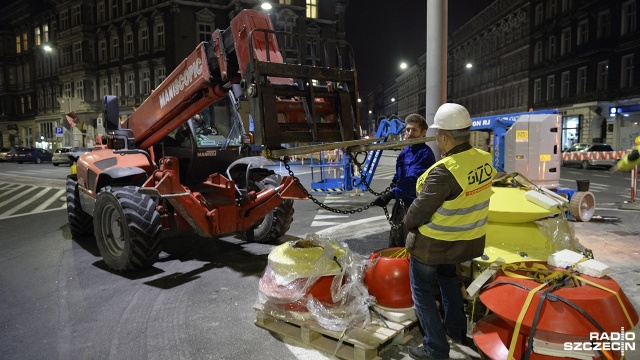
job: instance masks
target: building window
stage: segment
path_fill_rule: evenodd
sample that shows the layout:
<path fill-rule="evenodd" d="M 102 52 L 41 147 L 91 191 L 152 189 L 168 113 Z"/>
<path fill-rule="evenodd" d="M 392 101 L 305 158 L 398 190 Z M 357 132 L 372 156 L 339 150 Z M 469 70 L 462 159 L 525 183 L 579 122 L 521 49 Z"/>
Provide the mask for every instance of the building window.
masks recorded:
<path fill-rule="evenodd" d="M 540 102 L 541 98 L 541 79 L 536 79 L 534 82 L 534 96 L 533 100 L 534 104 L 536 104 Z"/>
<path fill-rule="evenodd" d="M 150 94 L 151 89 L 150 80 L 150 73 L 148 70 L 144 70 L 143 72 L 142 70 L 142 78 L 140 91 L 142 95 L 146 95 Z"/>
<path fill-rule="evenodd" d="M 140 51 L 145 52 L 149 50 L 149 29 L 147 28 L 143 28 L 141 29 L 140 30 Z"/>
<path fill-rule="evenodd" d="M 90 62 L 94 62 L 95 60 L 95 45 L 94 41 L 89 41 L 88 44 L 88 59 Z"/>
<path fill-rule="evenodd" d="M 99 1 L 97 6 L 98 20 L 99 23 L 104 22 L 106 21 L 105 10 L 105 5 L 104 1 Z"/>
<path fill-rule="evenodd" d="M 69 29 L 69 15 L 68 10 L 65 10 L 60 12 L 60 30 L 64 31 L 65 30 Z"/>
<path fill-rule="evenodd" d="M 208 41 L 212 33 L 212 25 L 210 24 L 201 23 L 197 23 L 197 34 L 198 38 L 197 39 L 198 43 Z"/>
<path fill-rule="evenodd" d="M 20 36 L 16 36 L 16 53 L 18 53 L 18 54 L 22 52 L 21 39 L 21 37 Z"/>
<path fill-rule="evenodd" d="M 606 38 L 610 38 L 610 14 L 609 10 L 598 13 L 597 22 L 597 33 L 596 37 L 599 39 Z"/>
<path fill-rule="evenodd" d="M 112 60 L 117 60 L 119 56 L 119 38 L 117 37 L 112 37 Z"/>
<path fill-rule="evenodd" d="M 561 73 L 561 98 L 565 98 L 569 96 L 570 90 L 570 75 L 569 71 L 568 71 Z"/>
<path fill-rule="evenodd" d="M 75 98 L 78 99 L 84 99 L 84 90 L 83 81 L 76 81 L 75 84 Z"/>
<path fill-rule="evenodd" d="M 67 66 L 71 65 L 71 47 L 69 46 L 64 46 L 62 49 L 62 66 Z"/>
<path fill-rule="evenodd" d="M 43 28 L 43 43 L 45 43 L 49 42 L 49 32 L 48 25 L 46 24 L 44 24 L 42 28 Z"/>
<path fill-rule="evenodd" d="M 622 4 L 621 23 L 621 36 L 626 34 L 635 32 L 636 28 L 636 5 L 635 0 L 631 0 L 626 2 Z"/>
<path fill-rule="evenodd" d="M 73 51 L 74 63 L 78 64 L 82 63 L 82 44 L 81 42 L 77 42 L 73 44 Z"/>
<path fill-rule="evenodd" d="M 604 91 L 608 90 L 608 61 L 598 62 L 597 73 L 597 89 L 600 91 Z"/>
<path fill-rule="evenodd" d="M 562 0 L 562 11 L 563 13 L 569 11 L 571 9 L 572 5 L 572 0 Z"/>
<path fill-rule="evenodd" d="M 547 77 L 547 81 L 546 100 L 549 101 L 554 100 L 555 94 L 555 77 L 556 76 L 552 75 Z"/>
<path fill-rule="evenodd" d="M 156 48 L 164 48 L 165 44 L 164 31 L 164 24 L 157 24 L 155 27 L 156 36 L 155 39 L 155 44 L 154 44 Z"/>
<path fill-rule="evenodd" d="M 72 90 L 72 83 L 70 82 L 68 82 L 63 84 L 63 94 L 66 99 L 72 98 L 73 95 Z"/>
<path fill-rule="evenodd" d="M 560 56 L 565 55 L 570 53 L 571 51 L 571 29 L 569 28 L 564 28 L 561 34 L 561 51 Z"/>
<path fill-rule="evenodd" d="M 279 0 L 279 4 L 286 5 L 291 5 L 291 0 Z"/>
<path fill-rule="evenodd" d="M 557 13 L 557 0 L 547 0 L 547 18 L 553 18 Z"/>
<path fill-rule="evenodd" d="M 543 21 L 543 4 L 537 4 L 535 10 L 535 18 L 534 23 L 536 26 L 541 24 Z"/>
<path fill-rule="evenodd" d="M 553 59 L 556 55 L 556 37 L 554 36 L 550 36 L 549 38 L 548 47 L 548 51 L 547 58 L 549 59 Z"/>
<path fill-rule="evenodd" d="M 110 0 L 112 5 L 111 15 L 111 19 L 114 19 L 118 17 L 118 0 Z"/>
<path fill-rule="evenodd" d="M 627 88 L 633 86 L 633 77 L 634 55 L 627 55 L 622 57 L 621 62 L 621 77 L 620 84 L 621 88 Z"/>
<path fill-rule="evenodd" d="M 582 95 L 586 93 L 587 77 L 587 69 L 586 67 L 582 67 L 577 69 L 577 80 L 576 95 Z"/>
<path fill-rule="evenodd" d="M 588 41 L 588 20 L 583 20 L 585 21 L 581 21 L 578 25 L 577 32 L 577 45 L 582 45 L 587 43 Z"/>
<path fill-rule="evenodd" d="M 132 0 L 126 0 L 124 1 L 125 5 L 125 13 L 128 14 L 132 13 L 133 11 L 133 9 Z"/>
<path fill-rule="evenodd" d="M 130 56 L 131 54 L 132 56 L 134 52 L 133 39 L 133 34 L 132 32 L 128 32 L 126 35 L 126 40 L 125 55 Z"/>
<path fill-rule="evenodd" d="M 524 88 L 521 84 L 518 88 L 518 106 L 522 106 L 524 103 Z"/>
<path fill-rule="evenodd" d="M 542 49 L 543 45 L 541 41 L 539 41 L 535 44 L 534 51 L 534 64 L 538 64 L 542 62 L 543 53 Z"/>
<path fill-rule="evenodd" d="M 41 90 L 39 90 L 38 93 L 38 107 L 39 109 L 43 109 L 45 105 L 44 100 L 44 92 Z"/>
<path fill-rule="evenodd" d="M 45 92 L 46 94 L 45 101 L 45 105 L 47 109 L 51 109 L 52 107 L 52 93 L 51 88 L 47 88 Z"/>
<path fill-rule="evenodd" d="M 101 85 L 102 91 L 102 96 L 110 95 L 109 94 L 109 87 L 108 80 L 107 78 L 103 78 L 102 81 L 102 87 Z"/>
<path fill-rule="evenodd" d="M 81 25 L 81 8 L 78 4 L 78 6 L 72 8 L 71 11 L 71 26 L 76 26 Z"/>
<path fill-rule="evenodd" d="M 165 80 L 166 76 L 166 69 L 163 67 L 159 67 L 156 72 L 157 74 L 157 78 L 156 76 L 157 81 L 157 85 L 156 86 L 160 84 Z"/>
<path fill-rule="evenodd" d="M 314 19 L 318 18 L 318 15 L 317 10 L 318 12 L 317 0 L 306 0 L 306 17 Z"/>
<path fill-rule="evenodd" d="M 40 27 L 36 27 L 34 33 L 35 40 L 35 44 L 36 46 L 40 46 L 41 44 L 41 39 L 42 41 L 41 35 L 41 31 Z"/>
<path fill-rule="evenodd" d="M 99 61 L 101 62 L 105 62 L 107 59 L 107 44 L 106 40 L 100 40 L 99 43 Z"/>
<path fill-rule="evenodd" d="M 126 96 L 132 97 L 135 96 L 135 78 L 133 73 L 128 73 L 127 76 Z"/>
<path fill-rule="evenodd" d="M 120 90 L 120 78 L 118 74 L 114 75 L 113 74 L 112 82 L 113 86 L 112 91 L 112 95 L 116 96 L 116 97 L 120 98 L 121 95 Z"/>
<path fill-rule="evenodd" d="M 24 32 L 22 35 L 22 42 L 23 46 L 22 47 L 22 51 L 27 51 L 28 49 L 28 36 L 27 32 Z"/>

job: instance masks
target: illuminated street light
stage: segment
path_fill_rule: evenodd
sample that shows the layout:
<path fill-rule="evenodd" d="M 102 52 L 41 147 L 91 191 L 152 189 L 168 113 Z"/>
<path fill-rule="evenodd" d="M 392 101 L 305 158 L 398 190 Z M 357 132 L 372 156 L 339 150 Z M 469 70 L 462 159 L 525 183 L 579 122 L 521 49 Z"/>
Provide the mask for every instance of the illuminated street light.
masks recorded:
<path fill-rule="evenodd" d="M 358 98 L 357 101 L 359 103 L 361 103 L 362 102 L 361 98 Z"/>
<path fill-rule="evenodd" d="M 473 65 L 472 63 L 468 63 L 464 66 L 468 69 L 470 69 L 474 66 Z"/>
<path fill-rule="evenodd" d="M 45 51 L 49 52 L 53 51 L 52 50 L 51 46 L 47 45 L 46 44 L 43 48 Z"/>
<path fill-rule="evenodd" d="M 408 66 L 406 62 L 402 62 L 400 65 L 400 69 L 405 70 L 407 67 Z"/>
<path fill-rule="evenodd" d="M 262 2 L 261 7 L 264 10 L 268 10 L 272 9 L 272 5 L 268 2 Z"/>
<path fill-rule="evenodd" d="M 372 114 L 372 110 L 369 110 L 368 113 L 371 114 Z"/>
<path fill-rule="evenodd" d="M 395 102 L 396 100 L 396 99 L 392 97 L 391 100 L 391 102 Z"/>

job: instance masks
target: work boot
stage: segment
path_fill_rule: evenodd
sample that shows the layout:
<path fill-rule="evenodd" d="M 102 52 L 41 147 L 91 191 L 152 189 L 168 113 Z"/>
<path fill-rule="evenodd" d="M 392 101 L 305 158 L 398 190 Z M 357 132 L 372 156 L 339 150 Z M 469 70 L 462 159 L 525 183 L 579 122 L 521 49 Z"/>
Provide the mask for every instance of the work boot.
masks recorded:
<path fill-rule="evenodd" d="M 446 360 L 450 359 L 448 357 L 444 358 L 436 357 L 431 356 L 426 350 L 423 345 L 415 347 L 411 346 L 408 349 L 409 354 L 412 359 L 421 360 Z"/>

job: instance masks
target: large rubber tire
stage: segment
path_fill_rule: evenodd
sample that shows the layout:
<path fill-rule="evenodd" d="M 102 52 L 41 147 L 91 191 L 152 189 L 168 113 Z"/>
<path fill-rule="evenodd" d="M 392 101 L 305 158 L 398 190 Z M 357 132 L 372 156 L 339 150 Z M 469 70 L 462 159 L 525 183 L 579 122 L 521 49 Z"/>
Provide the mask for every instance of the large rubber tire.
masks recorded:
<path fill-rule="evenodd" d="M 588 160 L 583 160 L 581 165 L 583 169 L 588 170 L 592 167 Z"/>
<path fill-rule="evenodd" d="M 160 215 L 156 210 L 157 202 L 154 198 L 140 194 L 136 186 L 126 186 L 117 188 L 105 187 L 98 195 L 94 214 L 95 220 L 95 235 L 98 247 L 103 259 L 109 268 L 118 271 L 134 271 L 149 267 L 155 263 L 160 252 L 160 236 L 161 230 Z"/>
<path fill-rule="evenodd" d="M 274 242 L 285 234 L 290 228 L 293 218 L 294 211 L 293 204 L 293 200 L 285 200 L 271 212 L 259 221 L 250 229 L 242 234 L 246 240 L 253 242 L 264 243 Z M 268 170 L 261 169 L 256 171 L 250 171 L 249 182 L 249 190 L 260 191 L 266 188 L 276 188 L 280 183 L 281 177 L 273 172 Z"/>
<path fill-rule="evenodd" d="M 575 192 L 571 198 L 569 205 L 569 212 L 577 221 L 584 222 L 588 222 L 592 217 L 594 215 L 596 204 L 595 198 L 592 192 L 589 191 L 585 192 L 581 192 L 577 191 L 579 192 Z"/>
<path fill-rule="evenodd" d="M 79 193 L 76 175 L 68 175 L 66 182 L 66 196 L 68 217 L 69 225 L 72 237 L 76 238 L 92 236 L 94 234 L 93 219 L 91 215 L 82 210 L 79 197 Z"/>

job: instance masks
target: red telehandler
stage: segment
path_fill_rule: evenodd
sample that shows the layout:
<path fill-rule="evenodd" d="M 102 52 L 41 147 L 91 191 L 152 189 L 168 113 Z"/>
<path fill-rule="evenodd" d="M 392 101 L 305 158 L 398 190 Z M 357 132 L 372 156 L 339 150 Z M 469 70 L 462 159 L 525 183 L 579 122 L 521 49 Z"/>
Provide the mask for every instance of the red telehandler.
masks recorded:
<path fill-rule="evenodd" d="M 357 107 L 356 75 L 351 47 L 345 42 L 274 31 L 267 13 L 244 9 L 232 20 L 227 30 L 214 30 L 211 41 L 201 43 L 152 93 L 123 124 L 119 125 L 118 99 L 113 96 L 104 96 L 105 133 L 96 149 L 77 157 L 76 174 L 68 176 L 66 190 L 69 223 L 72 235 L 78 237 L 95 235 L 99 250 L 107 266 L 116 271 L 131 271 L 151 266 L 157 260 L 160 250 L 160 234 L 163 229 L 189 230 L 207 238 L 239 232 L 249 241 L 266 242 L 278 239 L 289 229 L 294 211 L 292 199 L 304 199 L 308 196 L 289 175 L 282 177 L 262 166 L 272 162 L 258 153 L 274 158 L 292 153 L 288 143 L 324 143 L 335 148 L 360 143 Z M 202 110 L 214 107 L 214 125 L 196 122 Z M 294 59 L 283 57 L 279 44 L 298 47 Z M 247 103 L 249 116 L 240 116 L 240 103 Z"/>

